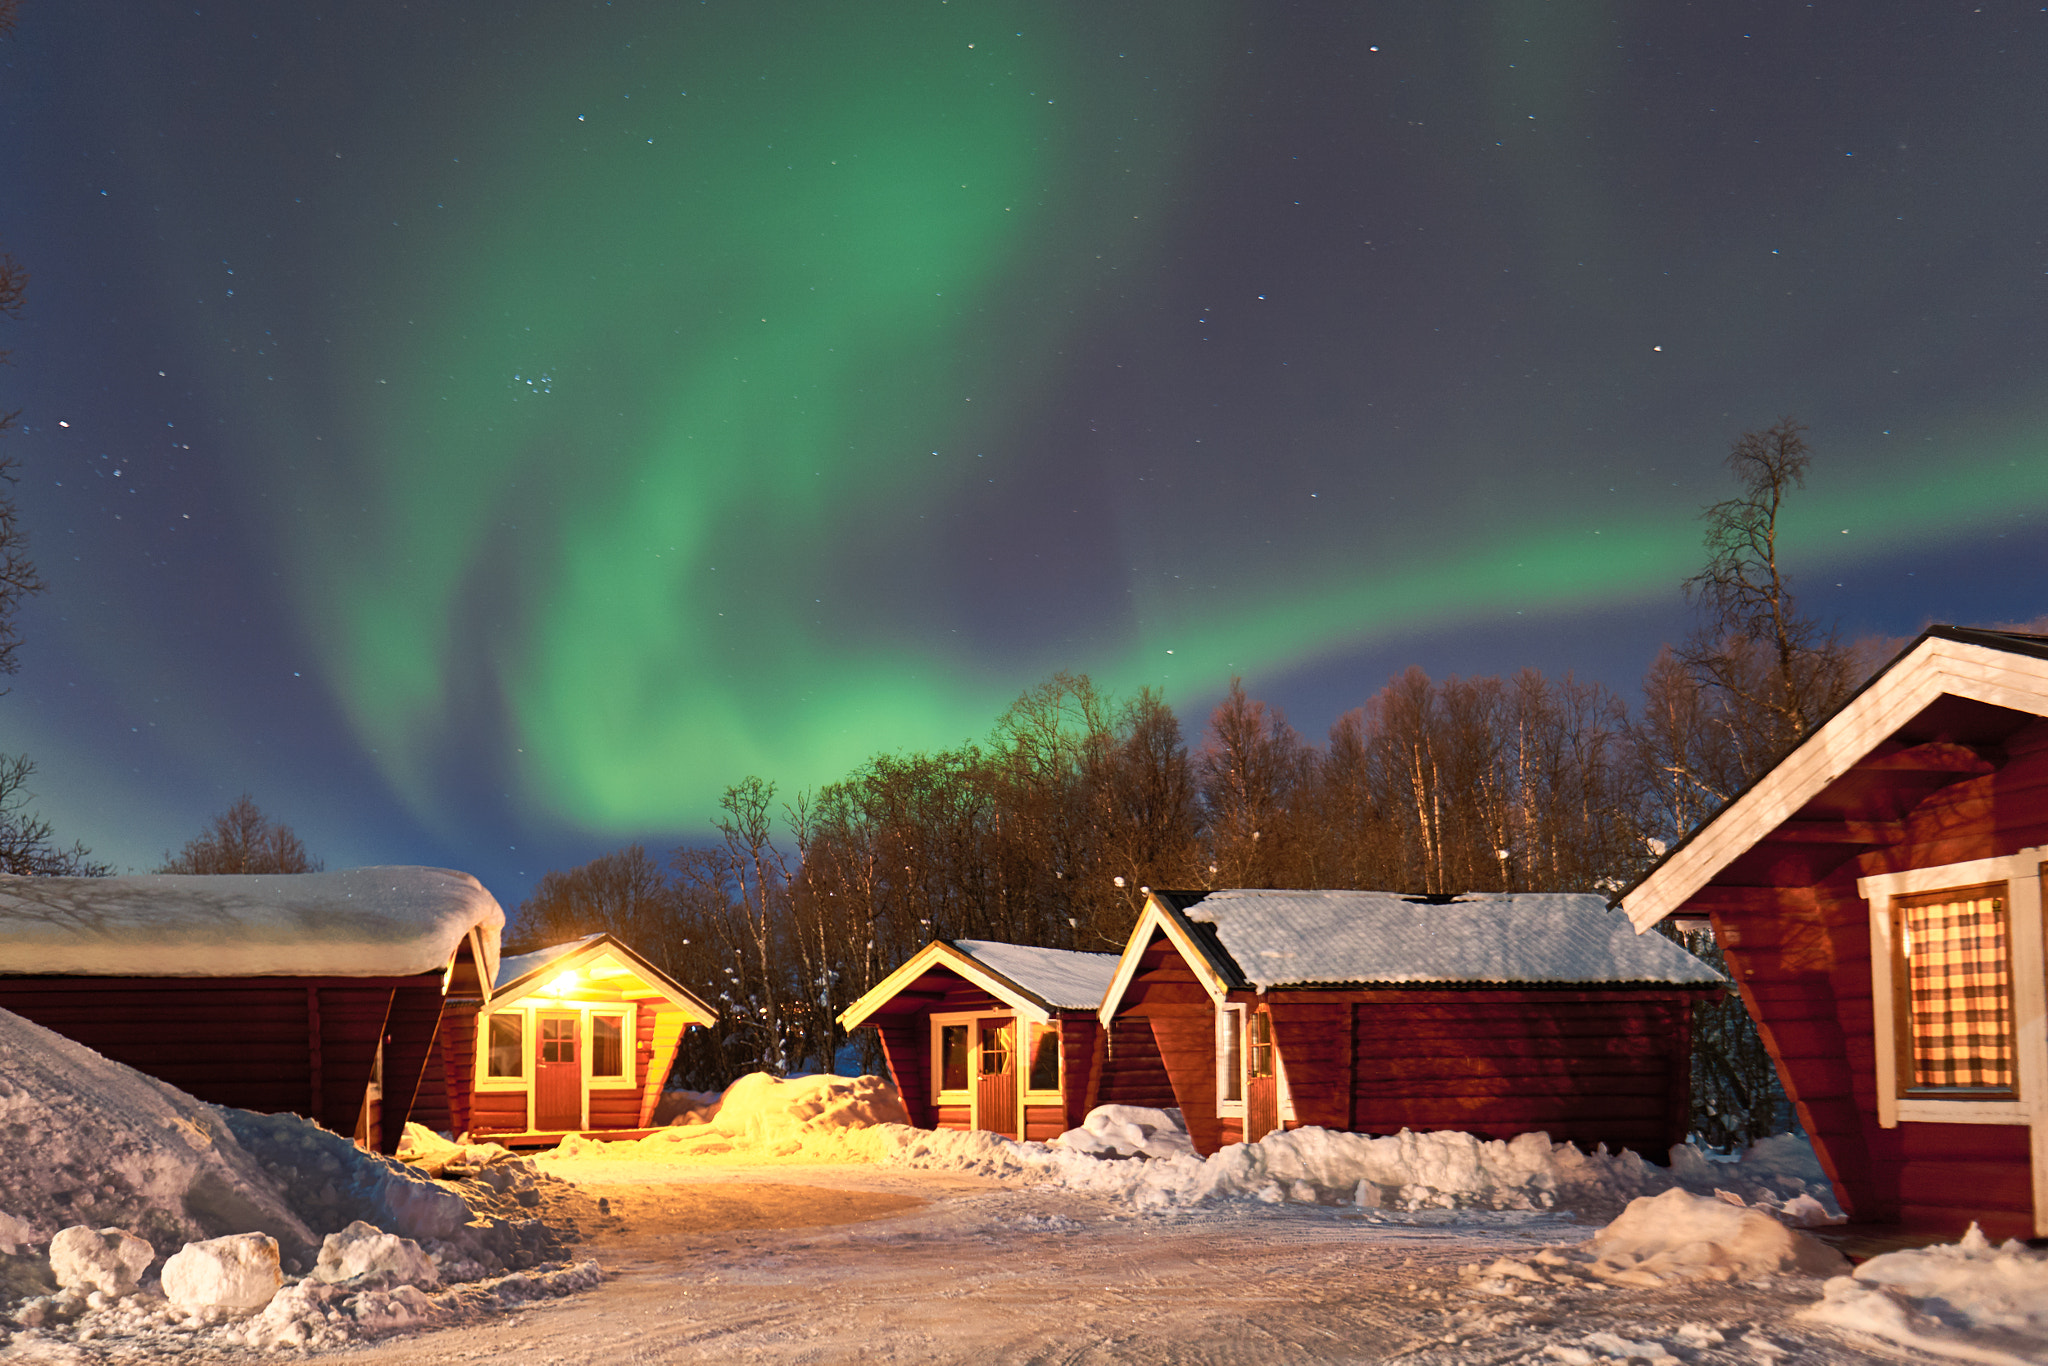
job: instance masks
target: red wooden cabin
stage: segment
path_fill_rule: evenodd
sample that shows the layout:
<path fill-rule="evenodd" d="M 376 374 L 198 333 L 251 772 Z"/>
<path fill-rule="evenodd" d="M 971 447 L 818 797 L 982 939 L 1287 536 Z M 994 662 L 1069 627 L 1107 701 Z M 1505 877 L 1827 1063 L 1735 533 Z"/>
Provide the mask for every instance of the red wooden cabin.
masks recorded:
<path fill-rule="evenodd" d="M 434 1043 L 445 992 L 471 990 L 495 972 L 503 910 L 468 874 L 432 868 L 382 867 L 303 875 L 194 876 L 162 875 L 104 878 L 0 877 L 0 1006 L 212 1103 L 268 1112 L 295 1112 L 386 1152 L 394 1152 Z"/>
<path fill-rule="evenodd" d="M 1707 919 L 1843 1207 L 1859 1222 L 1902 1222 L 1917 1230 L 1956 1234 L 1976 1220 L 1991 1237 L 2048 1235 L 2048 1010 L 2041 886 L 2048 845 L 2048 637 L 1937 626 L 1926 632 L 1790 753 L 1622 895 L 1620 903 L 1641 929 L 1667 916 Z"/>
<path fill-rule="evenodd" d="M 714 1023 L 717 1013 L 611 935 L 602 933 L 504 960 L 489 996 L 449 997 L 437 1053 L 439 1087 L 424 1090 L 413 1117 L 424 1125 L 516 1146 L 547 1146 L 573 1132 L 605 1137 L 636 1136 L 647 1132 L 686 1028 Z"/>
<path fill-rule="evenodd" d="M 1084 1121 L 1096 1052 L 1097 1010 L 1118 963 L 1117 955 L 1041 948 L 965 939 L 930 943 L 838 1017 L 843 1028 L 870 1027 L 879 1033 L 889 1073 L 914 1124 L 926 1128 L 979 1129 L 1035 1140 L 1050 1139 Z"/>
<path fill-rule="evenodd" d="M 1232 890 L 1212 892 L 1151 892 L 1100 1010 L 1105 1047 L 1091 1102 L 1179 1107 L 1198 1152 L 1303 1124 L 1371 1134 L 1456 1129 L 1494 1140 L 1540 1130 L 1556 1140 L 1634 1150 L 1657 1160 L 1686 1136 L 1689 1114 L 1689 1009 L 1699 992 L 1721 987 L 1720 976 L 1666 938 L 1637 938 L 1626 920 L 1592 894 L 1471 894 L 1454 898 L 1420 898 L 1380 892 Z"/>

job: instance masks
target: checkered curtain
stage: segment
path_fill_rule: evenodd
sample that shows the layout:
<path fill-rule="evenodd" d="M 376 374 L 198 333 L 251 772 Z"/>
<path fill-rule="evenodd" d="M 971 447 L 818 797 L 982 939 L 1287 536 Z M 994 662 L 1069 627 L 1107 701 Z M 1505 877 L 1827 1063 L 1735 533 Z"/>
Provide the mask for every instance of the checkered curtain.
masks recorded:
<path fill-rule="evenodd" d="M 1989 896 L 1905 907 L 1907 967 L 1911 1025 L 1913 1086 L 1938 1088 L 2010 1088 L 2014 1085 L 2015 1049 L 2009 945 L 2000 897 Z"/>

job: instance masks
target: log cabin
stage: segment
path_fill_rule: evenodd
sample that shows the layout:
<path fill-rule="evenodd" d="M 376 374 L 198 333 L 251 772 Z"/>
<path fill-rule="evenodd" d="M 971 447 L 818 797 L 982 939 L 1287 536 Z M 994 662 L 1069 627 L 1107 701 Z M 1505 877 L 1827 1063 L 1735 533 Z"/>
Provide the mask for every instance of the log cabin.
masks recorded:
<path fill-rule="evenodd" d="M 568 1132 L 616 1139 L 647 1133 L 686 1028 L 714 1023 L 718 1013 L 610 934 L 602 933 L 504 959 L 489 995 L 449 996 L 437 1058 L 440 1086 L 415 1106 L 414 1119 L 433 1128 L 516 1147 L 553 1146 Z"/>
<path fill-rule="evenodd" d="M 2044 965 L 2042 876 L 2048 856 L 2048 636 L 1933 626 L 1801 742 L 1618 898 L 1640 930 L 1670 916 L 1707 921 L 1842 1206 L 1856 1222 L 1902 1224 L 1908 1232 L 1957 1234 L 1976 1221 L 1992 1237 L 2048 1235 L 2048 967 Z"/>
<path fill-rule="evenodd" d="M 870 1028 L 879 1034 L 888 1071 L 914 1124 L 922 1128 L 977 1129 L 1043 1142 L 1085 1120 L 1096 1054 L 1097 1012 L 1119 960 L 1117 955 L 962 939 L 929 943 L 838 1017 L 843 1029 Z"/>
<path fill-rule="evenodd" d="M 1460 1130 L 1493 1140 L 1541 1130 L 1557 1141 L 1631 1149 L 1659 1162 L 1687 1134 L 1690 1104 L 1690 1005 L 1723 982 L 1713 970 L 1665 937 L 1641 937 L 1597 895 L 1537 893 L 1418 897 L 1371 891 L 1228 890 L 1209 892 L 1150 891 L 1099 1012 L 1103 1050 L 1089 1101 L 1179 1108 L 1199 1153 L 1302 1124 L 1377 1135 L 1412 1130 Z"/>
<path fill-rule="evenodd" d="M 0 877 L 0 1006 L 211 1103 L 267 1112 L 295 1112 L 386 1153 L 395 1151 L 436 1039 L 445 997 L 479 990 L 496 971 L 504 911 L 473 876 L 431 867 L 374 867 L 303 875 L 156 875 L 102 878 Z"/>

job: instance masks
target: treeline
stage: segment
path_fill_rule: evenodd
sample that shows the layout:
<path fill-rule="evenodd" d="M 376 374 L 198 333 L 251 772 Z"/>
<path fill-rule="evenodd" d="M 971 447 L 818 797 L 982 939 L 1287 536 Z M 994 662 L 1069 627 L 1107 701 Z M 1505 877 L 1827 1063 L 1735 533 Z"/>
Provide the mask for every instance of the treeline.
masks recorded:
<path fill-rule="evenodd" d="M 692 1033 L 678 1067 L 686 1085 L 717 1086 L 746 1069 L 828 1065 L 844 1040 L 834 1017 L 932 938 L 985 938 L 1064 948 L 1120 950 L 1150 888 L 1370 888 L 1418 893 L 1621 889 L 1782 753 L 1861 679 L 1855 654 L 1798 615 L 1774 560 L 1778 498 L 1804 474 L 1802 429 L 1790 421 L 1739 441 L 1729 463 L 1745 481 L 1745 496 L 1708 510 L 1710 565 L 1687 586 L 1705 610 L 1700 632 L 1653 662 L 1636 712 L 1603 685 L 1526 669 L 1513 676 L 1434 679 L 1412 667 L 1312 742 L 1235 680 L 1194 738 L 1158 692 L 1115 698 L 1083 675 L 1060 674 L 1020 695 L 983 741 L 936 753 L 881 755 L 837 783 L 780 800 L 771 780 L 749 776 L 724 793 L 713 842 L 655 858 L 638 845 L 544 878 L 516 916 L 513 950 L 609 929 L 722 1009 L 719 1029 Z M 1701 1059 L 1702 1122 L 1711 1139 L 1771 1132 L 1783 1121 L 1740 1002 L 1703 1016 L 1695 1033 L 1719 1056 Z"/>

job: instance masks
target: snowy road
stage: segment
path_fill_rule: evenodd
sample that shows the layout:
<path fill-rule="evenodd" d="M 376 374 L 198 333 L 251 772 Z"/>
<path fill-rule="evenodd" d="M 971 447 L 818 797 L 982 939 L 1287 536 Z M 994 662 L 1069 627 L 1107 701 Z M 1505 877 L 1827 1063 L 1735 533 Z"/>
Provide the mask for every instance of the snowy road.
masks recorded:
<path fill-rule="evenodd" d="M 1528 1287 L 1525 1300 L 1489 1292 L 1460 1268 L 1587 1237 L 1593 1229 L 1562 1216 L 1466 1216 L 1445 1225 L 1370 1223 L 1358 1209 L 1238 1204 L 1176 1215 L 1135 1217 L 1110 1202 L 1048 1187 L 1010 1186 L 961 1175 L 873 1166 L 636 1166 L 550 1162 L 546 1165 L 609 1202 L 612 1218 L 586 1220 L 587 1251 L 616 1273 L 601 1289 L 495 1318 L 349 1351 L 351 1363 L 433 1363 L 499 1359 L 564 1366 L 688 1361 L 1049 1363 L 1358 1361 L 1812 1363 L 1923 1360 L 1790 1322 L 1789 1313 L 1818 1295 L 1814 1281 L 1659 1289 Z"/>

